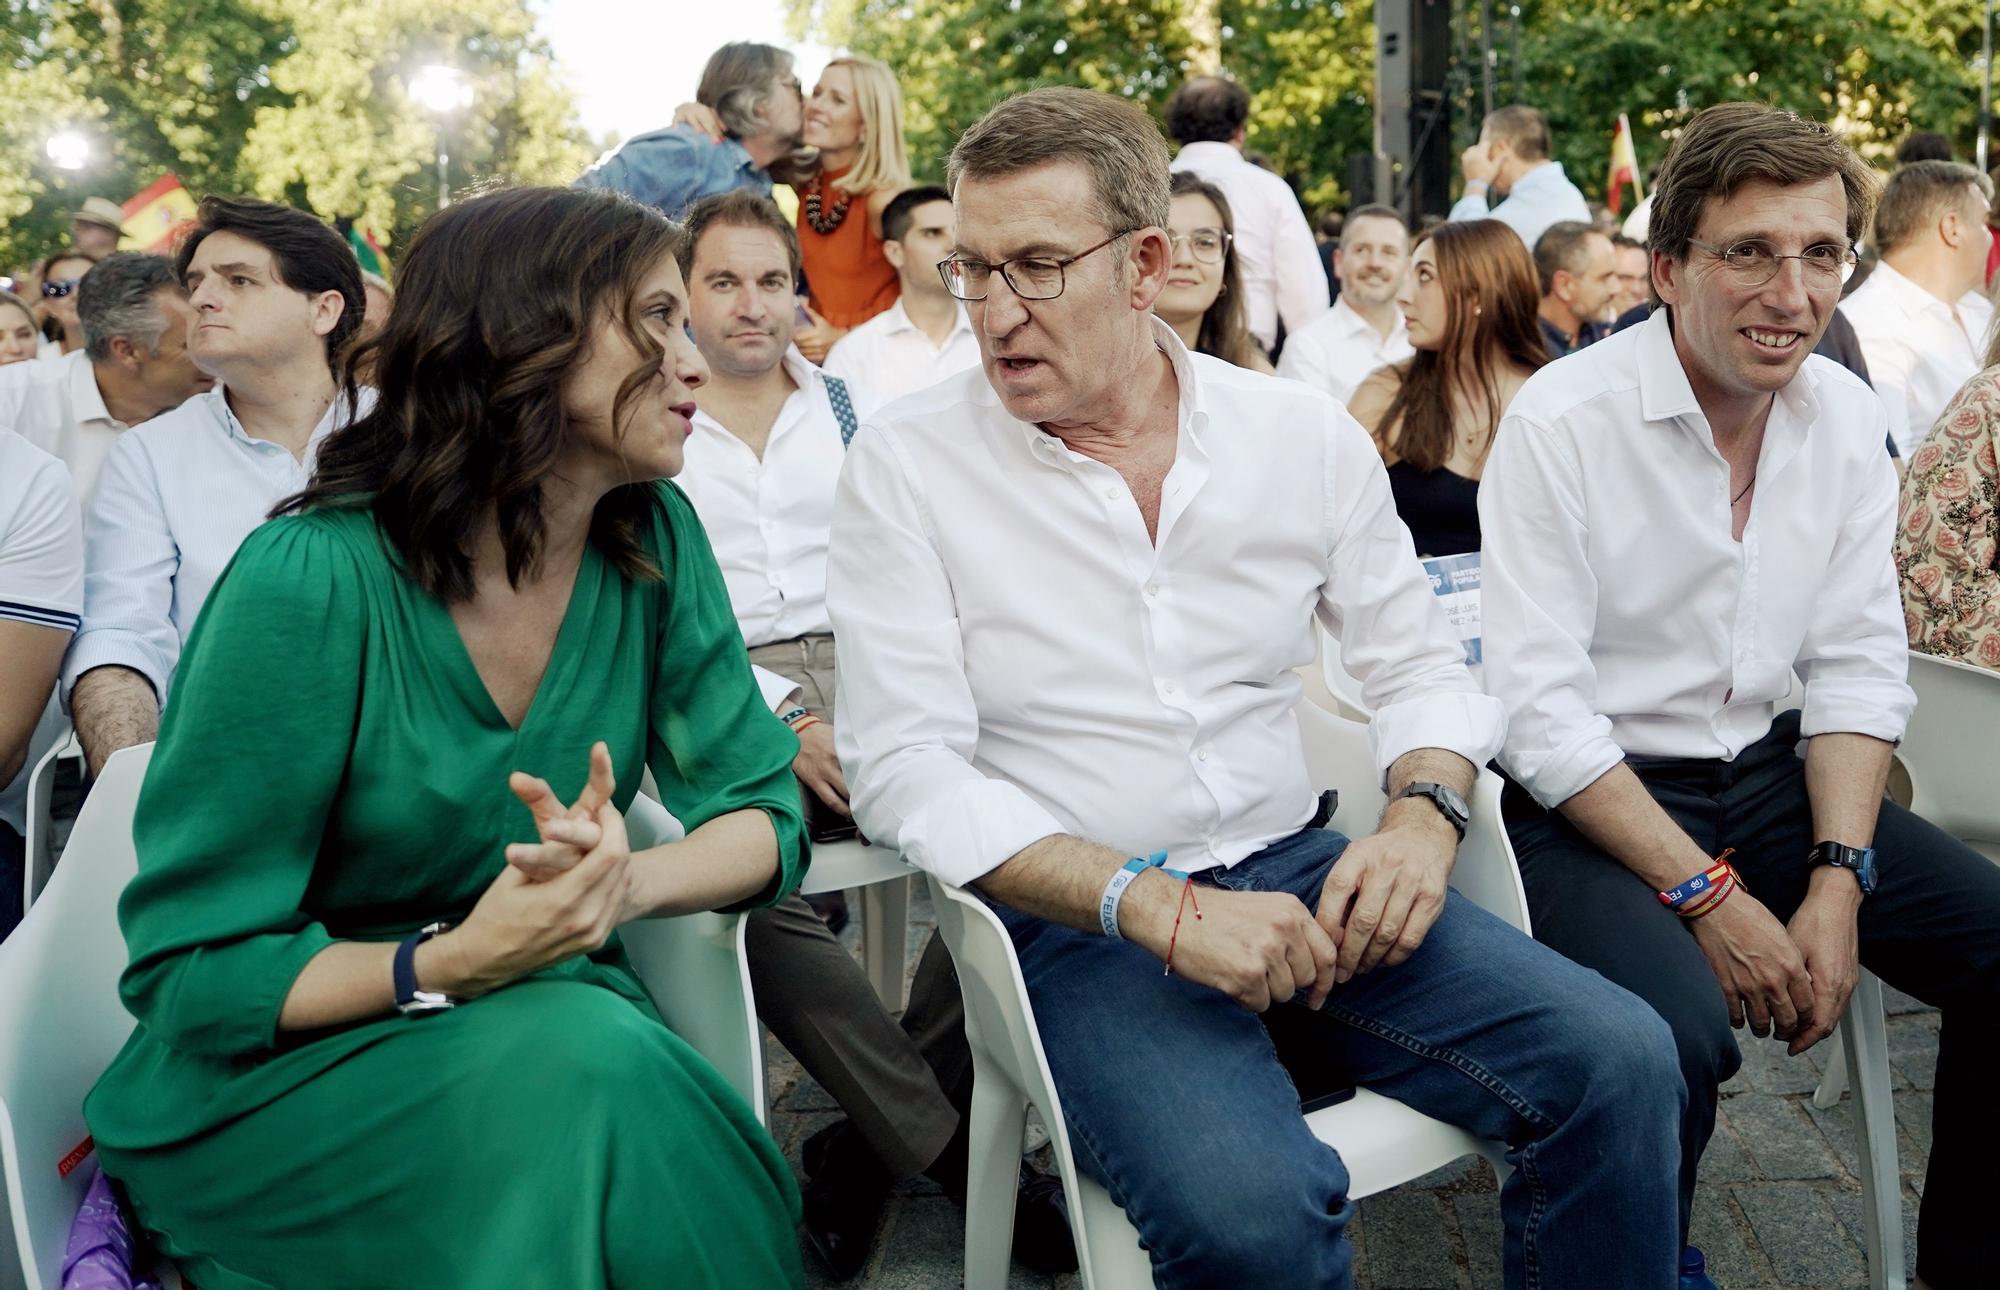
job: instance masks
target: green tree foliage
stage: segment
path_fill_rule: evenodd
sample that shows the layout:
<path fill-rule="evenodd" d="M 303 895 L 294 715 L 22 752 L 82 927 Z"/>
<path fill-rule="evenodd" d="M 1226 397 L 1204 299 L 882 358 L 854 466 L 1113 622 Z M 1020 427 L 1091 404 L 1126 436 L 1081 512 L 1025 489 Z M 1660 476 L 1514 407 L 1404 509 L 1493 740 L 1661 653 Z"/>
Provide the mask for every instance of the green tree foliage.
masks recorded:
<path fill-rule="evenodd" d="M 472 178 L 566 183 L 588 163 L 592 150 L 523 0 L 13 0 L 0 24 L 0 263 L 22 263 L 65 239 L 67 212 L 92 193 L 121 201 L 167 170 L 179 174 L 192 192 L 237 191 L 293 202 L 329 218 L 352 217 L 400 242 L 435 206 L 436 124 L 406 93 L 407 78 L 424 63 L 448 62 L 464 70 L 475 92 L 471 108 L 445 124 L 455 187 Z M 75 174 L 54 171 L 43 154 L 47 135 L 61 127 L 80 128 L 95 144 L 92 166 Z"/>
<path fill-rule="evenodd" d="M 1731 100 L 1761 100 L 1828 122 L 1869 159 L 1883 162 L 1910 129 L 1937 129 L 1952 135 L 1966 158 L 1971 156 L 1978 95 L 1976 66 L 1983 9 L 1977 0 L 1771 0 L 1532 0 L 1524 8 L 1520 80 L 1523 97 L 1548 113 L 1559 159 L 1587 194 L 1600 195 L 1606 179 L 1610 135 L 1618 113 L 1629 114 L 1642 168 L 1656 166 L 1685 121 L 1706 105 Z M 1474 111 L 1459 130 L 1461 142 L 1469 142 L 1479 124 Z M 1501 42 L 1503 63 L 1511 51 Z"/>

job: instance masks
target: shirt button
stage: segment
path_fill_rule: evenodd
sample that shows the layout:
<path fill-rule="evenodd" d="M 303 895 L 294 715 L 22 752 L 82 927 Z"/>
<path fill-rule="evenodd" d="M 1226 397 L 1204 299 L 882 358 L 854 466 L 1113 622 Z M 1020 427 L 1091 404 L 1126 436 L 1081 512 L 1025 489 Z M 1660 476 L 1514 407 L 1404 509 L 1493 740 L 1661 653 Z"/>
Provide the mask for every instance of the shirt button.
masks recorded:
<path fill-rule="evenodd" d="M 1159 585 L 1155 582 L 1150 582 L 1144 586 L 1144 594 L 1149 597 L 1157 596 L 1159 592 Z"/>
<path fill-rule="evenodd" d="M 1115 486 L 1106 488 L 1105 495 L 1108 499 L 1115 499 L 1118 495 L 1118 490 Z"/>
<path fill-rule="evenodd" d="M 1196 754 L 1197 760 L 1205 762 L 1210 758 L 1210 749 L 1206 746 L 1197 750 Z"/>
<path fill-rule="evenodd" d="M 1165 694 L 1171 695 L 1176 692 L 1176 684 L 1169 680 L 1162 683 L 1162 689 Z"/>

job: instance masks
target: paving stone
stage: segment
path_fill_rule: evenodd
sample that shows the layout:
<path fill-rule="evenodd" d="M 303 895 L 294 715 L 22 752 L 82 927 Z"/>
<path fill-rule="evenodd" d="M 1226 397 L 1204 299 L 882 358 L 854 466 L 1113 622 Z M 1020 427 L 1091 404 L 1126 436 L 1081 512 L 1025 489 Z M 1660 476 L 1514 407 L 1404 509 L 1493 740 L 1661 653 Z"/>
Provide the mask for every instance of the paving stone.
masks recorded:
<path fill-rule="evenodd" d="M 1689 1242 L 1703 1251 L 1711 1278 L 1731 1290 L 1744 1290 L 1769 1283 L 1769 1274 L 1762 1260 L 1753 1254 L 1746 1227 L 1727 1190 L 1720 1188 L 1698 1188 L 1690 1228 Z"/>
<path fill-rule="evenodd" d="M 1856 1104 L 1852 1097 L 1846 1097 L 1829 1109 L 1821 1110 L 1808 1099 L 1800 1104 L 1836 1155 L 1844 1172 L 1851 1177 L 1858 1177 L 1859 1165 L 1855 1142 Z"/>
<path fill-rule="evenodd" d="M 1366 1278 L 1357 1275 L 1357 1283 L 1371 1290 L 1458 1290 L 1461 1282 L 1442 1203 L 1434 1194 L 1412 1189 L 1400 1189 L 1362 1199 L 1359 1209 L 1370 1219 L 1366 1239 Z"/>
<path fill-rule="evenodd" d="M 1731 1189 L 1752 1229 L 1757 1244 L 1769 1260 L 1778 1285 L 1808 1286 L 1823 1290 L 1865 1284 L 1866 1270 L 1862 1255 L 1835 1218 L 1819 1189 L 1803 1182 L 1741 1183 Z"/>
<path fill-rule="evenodd" d="M 1502 1256 L 1503 1230 L 1497 1192 L 1482 1194 L 1462 1194 L 1451 1199 L 1465 1257 L 1465 1266 L 1472 1287 L 1496 1287 L 1502 1285 Z"/>
<path fill-rule="evenodd" d="M 1721 1112 L 1736 1131 L 1760 1175 L 1766 1179 L 1819 1179 L 1836 1177 L 1841 1168 L 1814 1124 L 1792 1099 L 1768 1094 L 1749 1094 L 1727 1100 Z"/>
<path fill-rule="evenodd" d="M 1867 1244 L 1867 1228 L 1864 1217 L 1861 1192 L 1857 1189 L 1829 1190 L 1825 1195 L 1850 1238 L 1872 1261 L 1873 1255 Z M 1903 1230 L 1904 1272 L 1906 1278 L 1914 1277 L 1915 1270 L 1918 1203 L 1913 1195 L 1906 1193 L 1902 1197 L 1901 1225 Z"/>
<path fill-rule="evenodd" d="M 1905 1077 L 1911 1086 L 1927 1092 L 1934 1088 L 1938 1038 L 1937 1019 L 1934 1014 L 1891 1017 L 1887 1027 L 1889 1058 L 1893 1069 Z"/>
<path fill-rule="evenodd" d="M 1933 1094 L 1906 1089 L 1891 1095 L 1900 1136 L 1901 1166 L 1906 1174 L 1913 1171 L 1921 1175 L 1932 1145 Z"/>
<path fill-rule="evenodd" d="M 1885 1011 L 1888 1015 L 1893 1016 L 1931 1011 L 1926 1005 L 1885 982 L 1882 987 Z"/>
<path fill-rule="evenodd" d="M 1793 1058 L 1789 1056 L 1783 1043 L 1747 1036 L 1739 1038 L 1743 1061 L 1742 1073 L 1756 1092 L 1778 1094 L 1811 1093 L 1817 1086 L 1821 1077 L 1819 1070 L 1805 1057 Z"/>
<path fill-rule="evenodd" d="M 1442 1167 L 1405 1184 L 1406 1188 L 1413 1190 L 1436 1190 L 1470 1184 L 1478 1178 L 1479 1172 L 1484 1166 L 1483 1158 L 1475 1156 L 1468 1156 L 1449 1163 Z"/>
<path fill-rule="evenodd" d="M 781 1097 L 773 1090 L 770 1099 L 774 1106 L 779 1106 L 788 1111 L 809 1112 L 813 1111 L 838 1112 L 840 1107 L 830 1094 L 810 1076 L 801 1071 L 789 1093 Z"/>
<path fill-rule="evenodd" d="M 1725 1113 L 1719 1114 L 1715 1128 L 1698 1168 L 1698 1186 L 1725 1184 L 1731 1182 L 1757 1180 L 1760 1176 L 1754 1164 L 1743 1148 Z M 1725 1099 L 1724 1106 L 1729 1102 L 1736 1099 Z"/>

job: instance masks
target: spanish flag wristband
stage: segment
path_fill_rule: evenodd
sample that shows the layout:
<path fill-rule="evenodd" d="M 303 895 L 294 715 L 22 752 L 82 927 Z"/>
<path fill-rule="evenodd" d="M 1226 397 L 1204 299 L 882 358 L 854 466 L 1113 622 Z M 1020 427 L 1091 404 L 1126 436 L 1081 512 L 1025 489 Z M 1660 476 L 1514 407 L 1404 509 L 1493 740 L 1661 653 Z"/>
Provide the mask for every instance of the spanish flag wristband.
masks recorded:
<path fill-rule="evenodd" d="M 1681 917 L 1687 919 L 1699 918 L 1719 907 L 1742 883 L 1727 858 L 1733 852 L 1725 850 L 1712 866 L 1677 886 L 1657 893 L 1658 899 Z"/>

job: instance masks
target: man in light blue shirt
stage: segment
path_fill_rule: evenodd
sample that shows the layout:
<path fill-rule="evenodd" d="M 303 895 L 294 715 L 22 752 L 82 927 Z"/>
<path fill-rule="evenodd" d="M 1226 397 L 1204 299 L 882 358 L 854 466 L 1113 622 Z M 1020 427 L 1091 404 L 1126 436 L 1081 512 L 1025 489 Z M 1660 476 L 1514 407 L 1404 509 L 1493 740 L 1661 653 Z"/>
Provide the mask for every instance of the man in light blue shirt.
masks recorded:
<path fill-rule="evenodd" d="M 768 197 L 773 182 L 768 168 L 800 147 L 803 101 L 790 54 L 774 46 L 738 41 L 719 48 L 707 61 L 695 97 L 721 120 L 725 134 L 720 140 L 693 126 L 673 125 L 635 137 L 603 157 L 575 182 L 578 187 L 611 189 L 657 208 L 672 219 L 681 220 L 689 206 L 702 197 L 748 187 Z"/>
<path fill-rule="evenodd" d="M 1463 152 L 1460 163 L 1465 179 L 1464 195 L 1449 212 L 1449 220 L 1496 219 L 1514 229 L 1531 253 L 1542 235 L 1551 225 L 1563 221 L 1591 222 L 1589 206 L 1578 188 L 1566 178 L 1562 164 L 1551 160 L 1551 141 L 1546 119 L 1540 111 L 1524 105 L 1512 105 L 1494 111 L 1485 118 L 1478 141 Z M 1489 207 L 1489 192 L 1501 199 Z"/>

